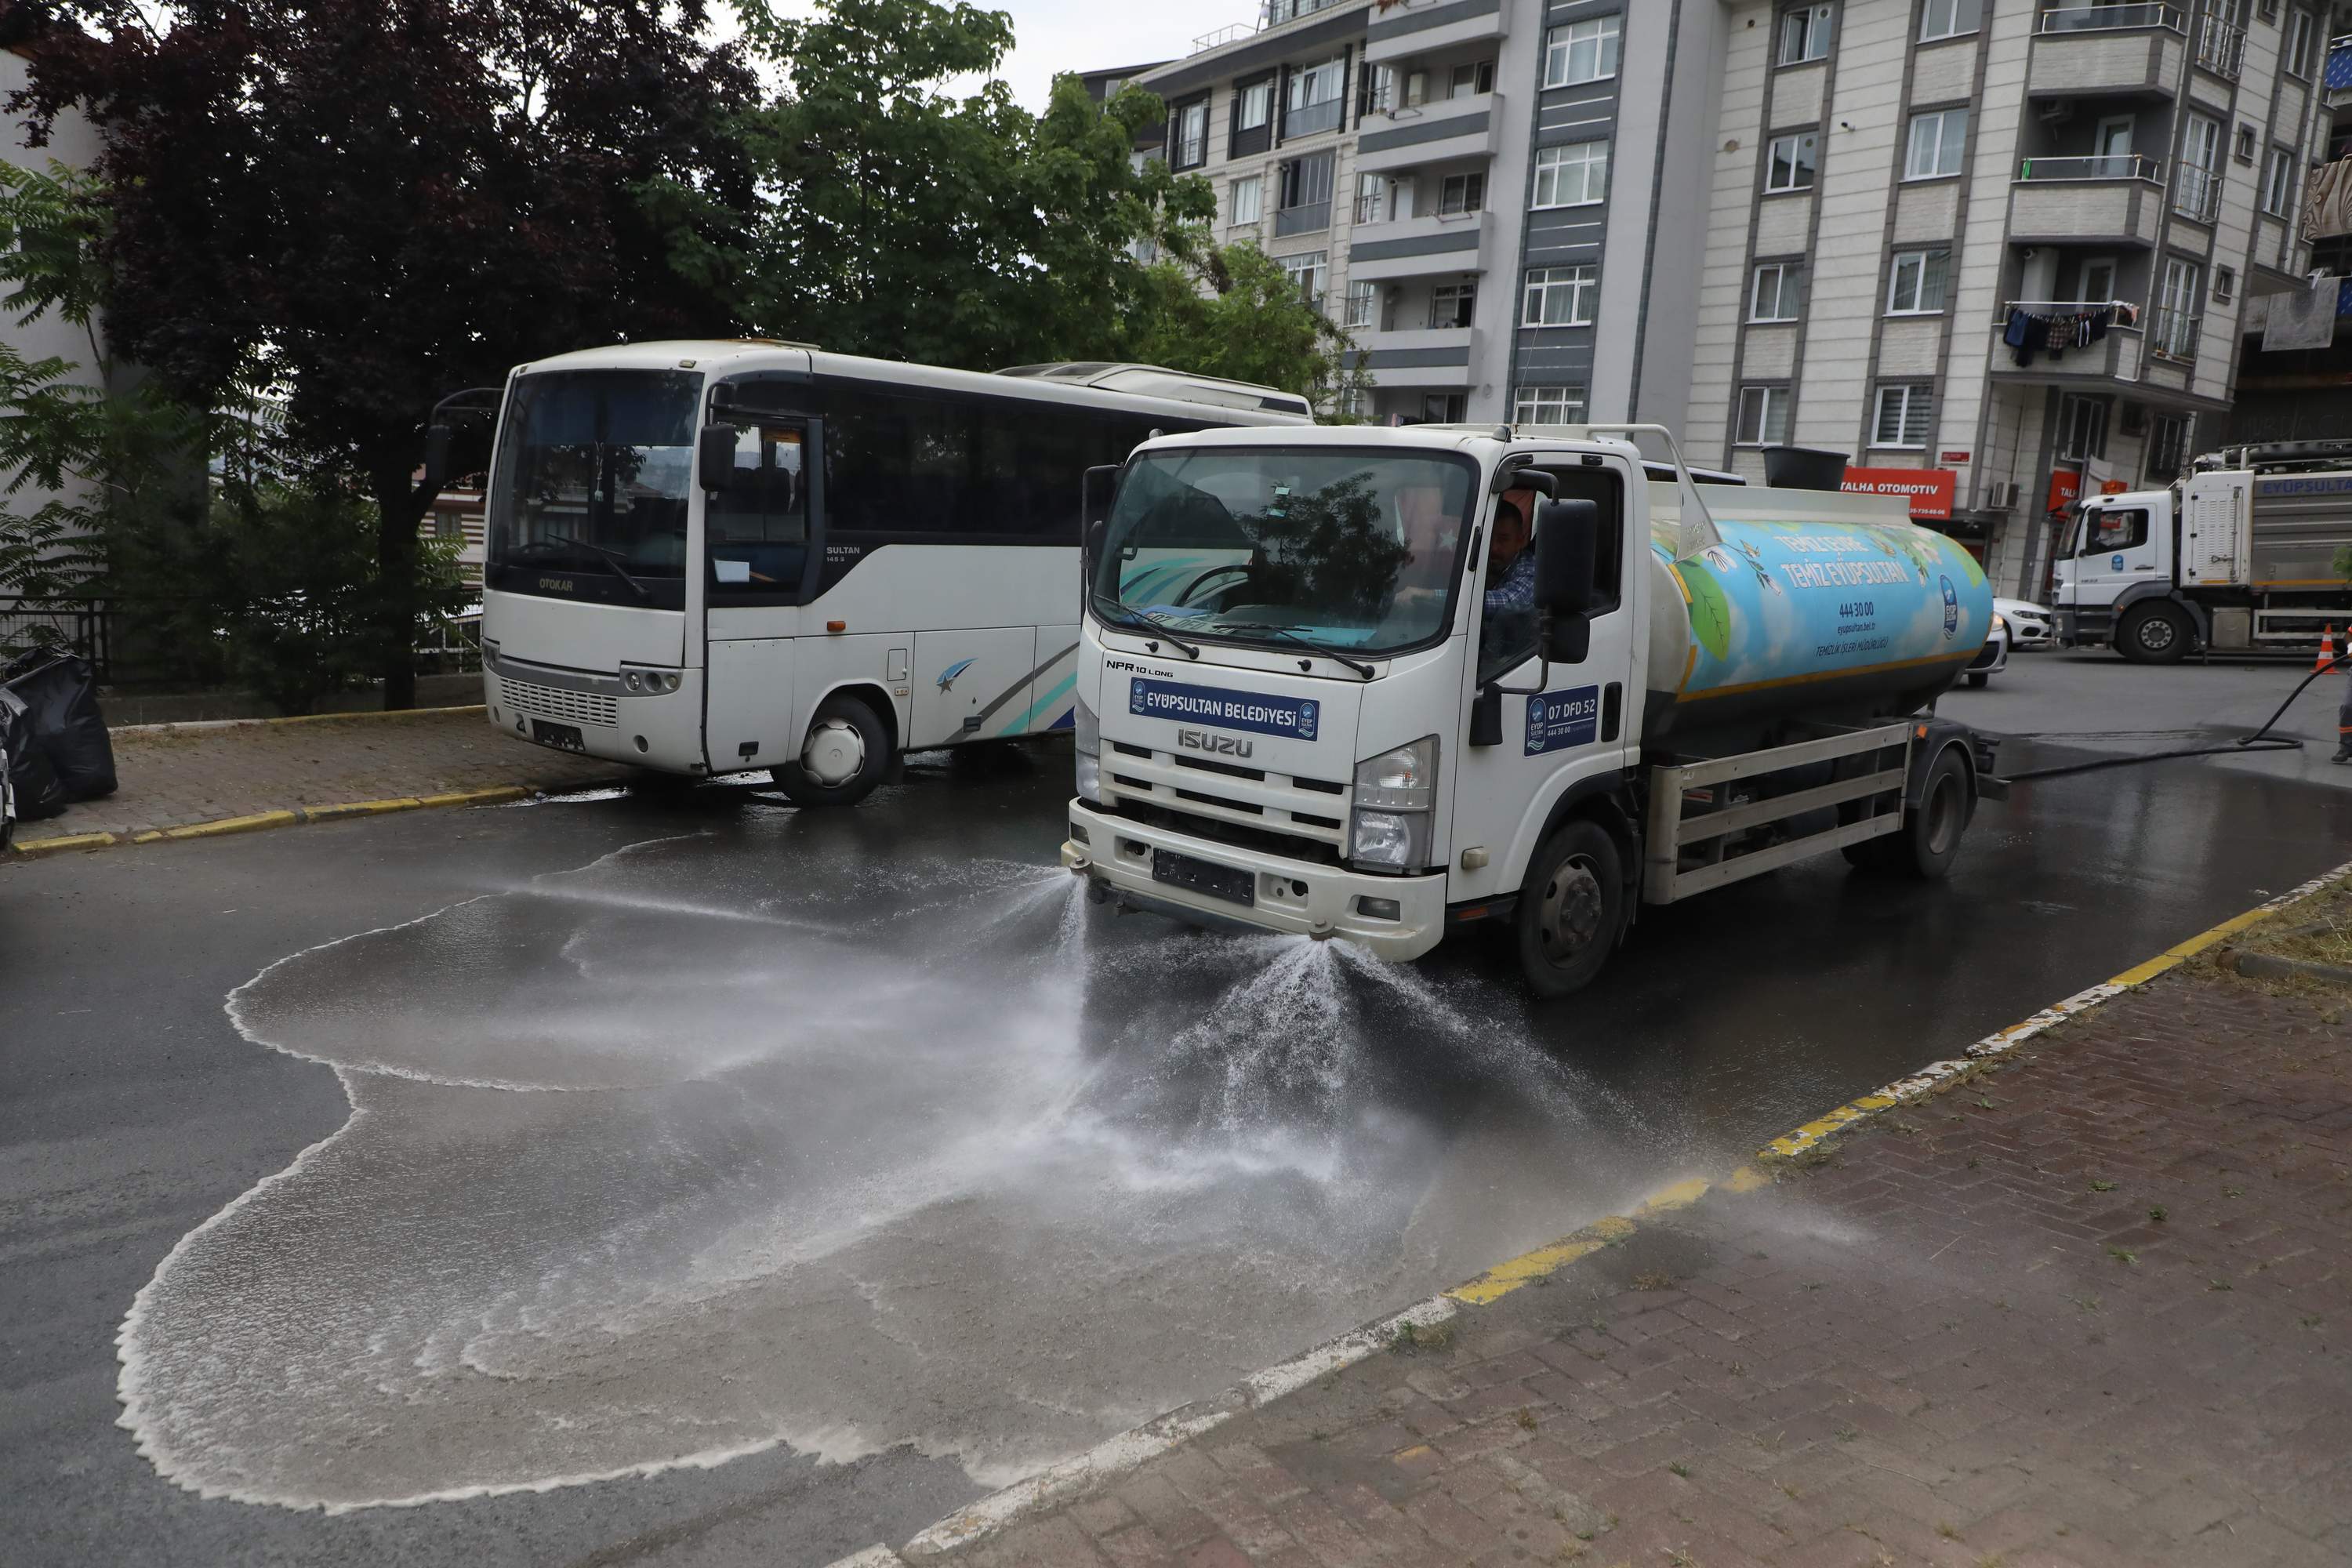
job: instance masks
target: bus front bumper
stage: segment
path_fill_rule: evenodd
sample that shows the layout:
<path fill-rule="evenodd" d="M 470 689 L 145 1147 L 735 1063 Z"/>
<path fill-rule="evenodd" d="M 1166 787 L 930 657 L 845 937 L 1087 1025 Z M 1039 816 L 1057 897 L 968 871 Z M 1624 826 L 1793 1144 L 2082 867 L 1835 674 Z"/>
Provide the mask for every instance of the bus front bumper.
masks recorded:
<path fill-rule="evenodd" d="M 1404 963 L 1436 947 L 1446 929 L 1445 875 L 1406 877 L 1368 875 L 1318 863 L 1274 857 L 1104 814 L 1082 799 L 1072 800 L 1069 838 L 1062 847 L 1062 864 L 1120 905 L 1213 928 L 1349 940 L 1385 961 Z M 1238 890 L 1238 874 L 1248 877 L 1248 901 L 1200 889 L 1200 882 L 1215 881 Z M 1189 883 L 1155 874 L 1155 865 L 1179 876 L 1206 868 Z"/>

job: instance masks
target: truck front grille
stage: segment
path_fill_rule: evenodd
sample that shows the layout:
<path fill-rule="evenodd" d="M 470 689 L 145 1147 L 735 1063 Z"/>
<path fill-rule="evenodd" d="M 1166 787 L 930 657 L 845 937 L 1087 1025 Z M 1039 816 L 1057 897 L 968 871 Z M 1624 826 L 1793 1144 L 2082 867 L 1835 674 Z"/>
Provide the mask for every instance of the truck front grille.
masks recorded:
<path fill-rule="evenodd" d="M 572 724 L 615 728 L 618 722 L 617 700 L 611 697 L 521 681 L 509 677 L 501 677 L 499 685 L 504 704 L 523 714 Z"/>
<path fill-rule="evenodd" d="M 1344 847 L 1349 795 L 1346 784 L 1286 775 L 1113 742 L 1103 761 L 1105 809 L 1197 837 L 1319 863 L 1336 864 Z"/>

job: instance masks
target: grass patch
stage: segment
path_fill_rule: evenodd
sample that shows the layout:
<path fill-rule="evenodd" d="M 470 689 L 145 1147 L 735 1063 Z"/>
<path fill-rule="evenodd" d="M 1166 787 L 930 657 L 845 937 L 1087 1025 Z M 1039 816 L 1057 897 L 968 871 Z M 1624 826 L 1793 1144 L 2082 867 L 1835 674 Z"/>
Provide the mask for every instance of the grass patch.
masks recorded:
<path fill-rule="evenodd" d="M 1441 1352 L 1451 1348 L 1454 1337 L 1453 1328 L 1444 1324 L 1416 1326 L 1409 1322 L 1398 1325 L 1388 1346 L 1392 1353 L 1406 1354 Z"/>

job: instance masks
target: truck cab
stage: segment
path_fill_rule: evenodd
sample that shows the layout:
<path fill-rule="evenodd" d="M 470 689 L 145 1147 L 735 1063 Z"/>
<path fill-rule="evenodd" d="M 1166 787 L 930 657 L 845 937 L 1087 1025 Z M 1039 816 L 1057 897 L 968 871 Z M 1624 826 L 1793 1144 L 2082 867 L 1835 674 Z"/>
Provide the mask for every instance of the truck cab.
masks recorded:
<path fill-rule="evenodd" d="M 2195 621 L 2176 598 L 2177 493 L 2166 489 L 2103 495 L 2083 502 L 2053 568 L 2060 641 L 2069 646 L 2112 643 L 2130 658 L 2137 652 L 2153 663 L 2186 653 L 2197 636 Z"/>

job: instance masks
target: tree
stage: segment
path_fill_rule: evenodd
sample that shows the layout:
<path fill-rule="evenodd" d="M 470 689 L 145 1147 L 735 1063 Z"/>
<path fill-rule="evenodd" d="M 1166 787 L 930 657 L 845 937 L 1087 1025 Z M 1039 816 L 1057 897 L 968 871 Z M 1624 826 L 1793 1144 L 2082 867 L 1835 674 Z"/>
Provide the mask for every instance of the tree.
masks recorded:
<path fill-rule="evenodd" d="M 1369 378 L 1358 365 L 1353 339 L 1304 296 L 1293 276 L 1253 244 L 1206 247 L 1144 270 L 1137 306 L 1129 311 L 1121 335 L 1122 357 L 1276 387 L 1304 395 L 1328 417 L 1369 390 Z"/>
<path fill-rule="evenodd" d="M 696 249 L 677 226 L 751 210 L 751 169 L 726 117 L 757 100 L 756 81 L 733 49 L 704 44 L 705 0 L 48 0 L 58 20 L 34 36 L 31 85 L 7 103 L 40 133 L 68 105 L 88 112 L 107 138 L 97 173 L 109 195 L 105 303 L 112 345 L 188 405 L 208 409 L 257 372 L 285 388 L 286 438 L 322 485 L 343 474 L 374 504 L 379 646 L 386 706 L 414 706 L 411 630 L 420 611 L 418 525 L 432 495 L 417 479 L 427 409 L 449 390 L 499 381 L 510 365 L 552 352 L 620 339 L 726 334 L 735 324 L 726 300 L 676 262 Z"/>

